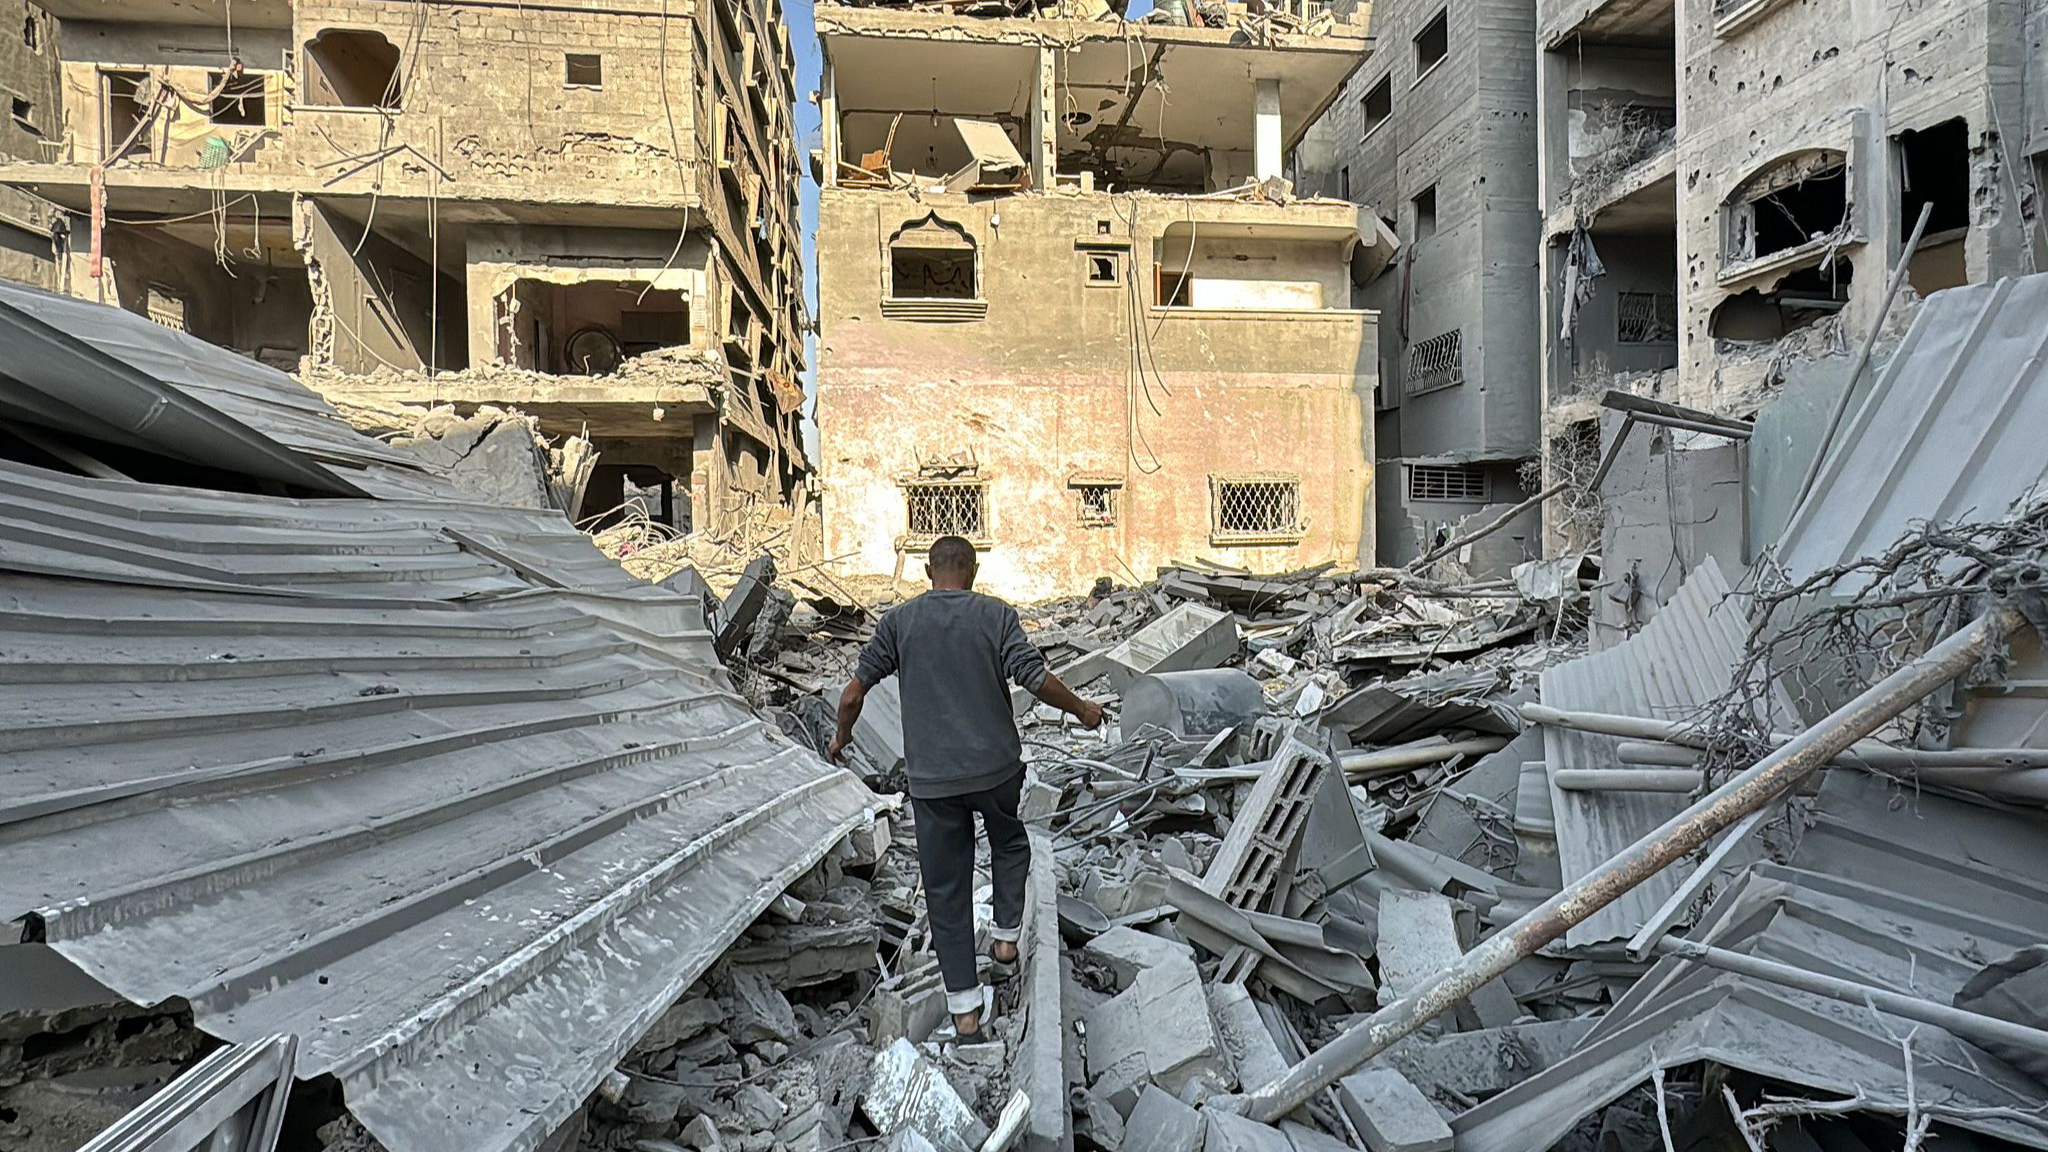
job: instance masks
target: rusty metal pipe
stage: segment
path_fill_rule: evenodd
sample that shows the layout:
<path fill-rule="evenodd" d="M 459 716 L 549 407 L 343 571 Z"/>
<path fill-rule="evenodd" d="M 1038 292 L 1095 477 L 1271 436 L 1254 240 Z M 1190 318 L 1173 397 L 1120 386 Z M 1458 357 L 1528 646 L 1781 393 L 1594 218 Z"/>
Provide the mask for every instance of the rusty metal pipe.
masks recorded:
<path fill-rule="evenodd" d="M 1720 831 L 1799 784 L 1808 775 L 1942 685 L 1957 678 L 1997 650 L 2024 621 L 2020 610 L 2002 602 L 1848 703 L 1482 943 L 1421 988 L 1390 1003 L 1240 1101 L 1246 1116 L 1271 1124 L 1394 1043 L 1436 1017 L 1624 893 L 1708 841 Z"/>

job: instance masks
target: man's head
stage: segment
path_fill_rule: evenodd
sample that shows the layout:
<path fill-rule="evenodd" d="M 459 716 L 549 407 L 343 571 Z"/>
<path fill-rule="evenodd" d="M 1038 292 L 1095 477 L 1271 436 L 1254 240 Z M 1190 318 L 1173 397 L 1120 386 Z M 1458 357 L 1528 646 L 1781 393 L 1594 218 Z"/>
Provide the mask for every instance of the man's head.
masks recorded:
<path fill-rule="evenodd" d="M 949 535 L 941 537 L 934 542 L 928 553 L 927 574 L 934 589 L 955 590 L 972 588 L 977 568 L 976 553 L 972 544 L 961 536 Z"/>

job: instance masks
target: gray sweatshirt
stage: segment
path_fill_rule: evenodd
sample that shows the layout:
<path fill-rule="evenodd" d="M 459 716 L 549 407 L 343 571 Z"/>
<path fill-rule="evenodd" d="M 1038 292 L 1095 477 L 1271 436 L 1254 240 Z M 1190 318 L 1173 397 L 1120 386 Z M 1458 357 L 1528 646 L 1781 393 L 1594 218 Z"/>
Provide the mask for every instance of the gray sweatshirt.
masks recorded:
<path fill-rule="evenodd" d="M 1026 640 L 1016 611 L 999 599 L 963 590 L 931 590 L 885 613 L 859 658 L 855 676 L 869 689 L 893 673 L 899 677 L 909 791 L 915 799 L 940 799 L 985 790 L 1007 780 L 1022 768 L 1021 745 L 1005 680 L 1036 693 L 1048 675 L 1043 655 Z"/>

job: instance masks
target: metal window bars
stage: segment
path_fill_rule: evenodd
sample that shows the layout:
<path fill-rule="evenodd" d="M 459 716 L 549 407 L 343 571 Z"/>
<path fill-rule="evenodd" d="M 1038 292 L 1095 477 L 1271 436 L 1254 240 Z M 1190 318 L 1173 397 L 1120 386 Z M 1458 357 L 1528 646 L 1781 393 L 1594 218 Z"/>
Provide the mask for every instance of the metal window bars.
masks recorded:
<path fill-rule="evenodd" d="M 1299 478 L 1291 476 L 1246 476 L 1212 478 L 1212 540 L 1219 543 L 1294 542 L 1304 534 Z"/>
<path fill-rule="evenodd" d="M 914 542 L 929 542 L 946 535 L 957 535 L 973 541 L 987 539 L 986 484 L 978 482 L 915 483 L 905 485 L 907 536 Z"/>
<path fill-rule="evenodd" d="M 1405 374 L 1406 393 L 1412 396 L 1463 384 L 1462 330 L 1454 330 L 1412 345 L 1408 353 Z"/>
<path fill-rule="evenodd" d="M 1675 343 L 1677 338 L 1677 311 L 1675 294 L 1622 292 L 1618 296 L 1617 319 L 1617 339 L 1622 344 L 1662 344 Z"/>

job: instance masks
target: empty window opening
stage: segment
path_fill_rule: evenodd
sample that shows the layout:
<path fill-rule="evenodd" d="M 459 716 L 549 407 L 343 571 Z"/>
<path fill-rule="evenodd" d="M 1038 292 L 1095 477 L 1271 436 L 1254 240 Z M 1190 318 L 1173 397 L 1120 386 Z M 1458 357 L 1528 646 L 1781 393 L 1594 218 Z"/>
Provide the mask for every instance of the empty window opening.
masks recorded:
<path fill-rule="evenodd" d="M 1970 177 L 1971 167 L 1968 122 L 1958 118 L 1921 130 L 1901 133 L 1897 139 L 1899 178 L 1899 240 L 1908 239 L 1923 207 L 1931 206 L 1928 222 L 1908 270 L 1909 282 L 1920 295 L 1969 282 L 1964 247 L 1969 220 Z"/>
<path fill-rule="evenodd" d="M 1416 395 L 1463 384 L 1461 330 L 1454 330 L 1413 345 L 1409 349 L 1404 376 L 1407 395 Z"/>
<path fill-rule="evenodd" d="M 398 108 L 403 94 L 399 90 L 400 50 L 381 34 L 371 31 L 326 29 L 305 45 L 305 75 L 309 99 L 314 105 Z"/>
<path fill-rule="evenodd" d="M 1768 290 L 1753 289 L 1725 299 L 1714 310 L 1710 318 L 1710 333 L 1715 339 L 1742 342 L 1770 342 L 1839 312 L 1847 302 L 1854 267 L 1849 260 L 1837 258 L 1828 269 L 1812 268 L 1789 274 Z"/>
<path fill-rule="evenodd" d="M 565 55 L 565 86 L 598 88 L 603 85 L 603 63 L 601 55 L 569 53 Z"/>
<path fill-rule="evenodd" d="M 1488 478 L 1484 469 L 1470 466 L 1409 465 L 1407 469 L 1409 501 L 1441 501 L 1486 504 L 1489 495 Z"/>
<path fill-rule="evenodd" d="M 267 123 L 265 76 L 246 74 L 229 79 L 224 72 L 208 73 L 208 91 L 219 91 L 210 108 L 209 119 L 216 125 L 262 126 Z"/>
<path fill-rule="evenodd" d="M 1352 200 L 1350 170 L 1348 166 L 1344 166 L 1339 169 L 1338 184 L 1338 198 L 1347 202 Z"/>
<path fill-rule="evenodd" d="M 975 280 L 974 253 L 970 250 L 891 247 L 891 295 L 898 299 L 978 299 Z"/>
<path fill-rule="evenodd" d="M 957 535 L 974 542 L 988 539 L 986 483 L 977 482 L 913 483 L 904 485 L 908 536 L 911 543 L 927 545 L 941 536 Z"/>
<path fill-rule="evenodd" d="M 1363 134 L 1369 135 L 1391 116 L 1392 106 L 1391 74 L 1383 78 L 1371 88 L 1362 100 Z"/>
<path fill-rule="evenodd" d="M 1093 527 L 1113 526 L 1117 520 L 1118 493 L 1120 485 L 1108 483 L 1077 483 L 1074 488 L 1077 498 L 1078 521 L 1082 526 Z"/>
<path fill-rule="evenodd" d="M 40 53 L 41 49 L 40 32 L 35 15 L 31 14 L 25 17 L 22 35 L 24 45 L 31 50 Z"/>
<path fill-rule="evenodd" d="M 1440 11 L 1413 40 L 1418 78 L 1445 57 L 1448 52 L 1448 34 L 1447 9 Z"/>
<path fill-rule="evenodd" d="M 1675 295 L 1663 293 L 1620 292 L 1618 296 L 1617 311 L 1617 341 L 1628 344 L 1668 344 L 1676 342 L 1677 309 Z"/>
<path fill-rule="evenodd" d="M 34 105 L 29 101 L 18 97 L 10 98 L 10 109 L 12 118 L 19 127 L 38 137 L 44 135 L 34 122 Z"/>
<path fill-rule="evenodd" d="M 692 339 L 689 298 L 678 290 L 649 290 L 644 281 L 593 281 L 570 285 L 521 278 L 497 298 L 499 356 L 510 365 L 553 374 L 602 377 L 616 371 L 626 359 L 663 348 L 688 346 Z"/>
<path fill-rule="evenodd" d="M 1299 478 L 1289 476 L 1253 476 L 1212 479 L 1212 540 L 1219 543 L 1295 542 L 1304 534 L 1301 511 Z"/>
<path fill-rule="evenodd" d="M 1091 253 L 1086 255 L 1088 266 L 1087 283 L 1096 286 L 1113 286 L 1121 283 L 1121 271 L 1119 258 L 1113 254 Z"/>
<path fill-rule="evenodd" d="M 110 157 L 126 142 L 133 138 L 128 154 L 149 154 L 153 149 L 153 127 L 146 123 L 147 108 L 154 102 L 156 90 L 154 82 L 145 71 L 107 71 L 102 74 L 104 139 L 103 155 Z"/>
<path fill-rule="evenodd" d="M 1437 187 L 1432 185 L 1413 198 L 1414 218 L 1413 238 L 1417 241 L 1433 236 L 1437 230 Z"/>
<path fill-rule="evenodd" d="M 1738 263 L 1818 243 L 1846 229 L 1848 202 L 1848 168 L 1844 157 L 1839 152 L 1820 152 L 1787 161 L 1746 182 L 1738 200 L 1730 205 L 1729 261 Z"/>

